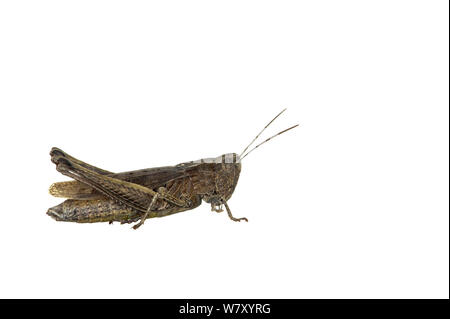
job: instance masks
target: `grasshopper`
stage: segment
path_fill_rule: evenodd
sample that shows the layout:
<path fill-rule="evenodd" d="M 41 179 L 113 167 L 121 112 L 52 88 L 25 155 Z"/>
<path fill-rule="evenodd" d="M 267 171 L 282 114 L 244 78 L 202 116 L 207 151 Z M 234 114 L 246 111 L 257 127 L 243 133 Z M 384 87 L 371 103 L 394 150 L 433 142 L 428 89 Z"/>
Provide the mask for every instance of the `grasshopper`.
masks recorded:
<path fill-rule="evenodd" d="M 230 153 L 213 158 L 207 158 L 183 163 L 173 166 L 160 167 L 117 173 L 113 173 L 88 164 L 77 159 L 57 148 L 52 148 L 50 154 L 51 160 L 56 166 L 57 171 L 75 180 L 71 181 L 53 183 L 48 190 L 52 196 L 67 198 L 60 204 L 48 209 L 47 214 L 58 221 L 63 221 L 83 223 L 106 222 L 112 223 L 116 221 L 122 224 L 137 222 L 132 229 L 138 229 L 147 218 L 162 217 L 193 209 L 201 205 L 202 200 L 211 205 L 211 211 L 222 212 L 224 206 L 230 219 L 237 222 L 249 220 L 245 217 L 235 218 L 232 214 L 227 202 L 231 198 L 239 178 L 242 160 L 255 149 L 277 136 L 298 126 L 297 124 L 272 136 L 245 153 L 267 127 L 287 109 L 284 109 L 267 124 L 262 130 L 240 154 Z"/>

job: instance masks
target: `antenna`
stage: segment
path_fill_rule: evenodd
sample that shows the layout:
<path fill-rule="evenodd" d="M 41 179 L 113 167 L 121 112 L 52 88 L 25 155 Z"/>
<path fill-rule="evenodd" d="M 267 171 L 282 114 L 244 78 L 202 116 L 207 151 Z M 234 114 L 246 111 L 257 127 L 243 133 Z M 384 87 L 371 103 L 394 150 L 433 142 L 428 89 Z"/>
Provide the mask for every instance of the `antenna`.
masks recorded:
<path fill-rule="evenodd" d="M 300 125 L 297 124 L 293 126 L 278 133 L 270 137 L 256 146 L 248 152 L 240 159 L 241 161 L 249 154 L 254 150 L 260 146 L 261 145 L 267 142 L 273 138 L 292 129 Z"/>
<path fill-rule="evenodd" d="M 268 123 L 262 130 L 252 141 L 241 153 L 239 156 L 240 158 L 245 152 L 256 140 L 270 124 L 277 118 L 285 111 L 286 111 L 286 108 L 285 108 Z M 281 134 L 280 132 L 279 134 Z"/>

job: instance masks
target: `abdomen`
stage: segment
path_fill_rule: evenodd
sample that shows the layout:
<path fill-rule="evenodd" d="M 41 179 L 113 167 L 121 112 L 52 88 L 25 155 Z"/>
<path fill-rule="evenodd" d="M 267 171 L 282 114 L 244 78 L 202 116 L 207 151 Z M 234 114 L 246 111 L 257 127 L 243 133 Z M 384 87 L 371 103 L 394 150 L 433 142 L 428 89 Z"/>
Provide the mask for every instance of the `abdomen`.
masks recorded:
<path fill-rule="evenodd" d="M 140 218 L 141 213 L 134 210 L 107 198 L 102 199 L 84 200 L 77 200 L 69 199 L 56 206 L 48 209 L 47 214 L 58 221 L 62 221 L 83 223 L 106 222 L 119 221 L 117 222 L 128 223 L 136 221 Z"/>

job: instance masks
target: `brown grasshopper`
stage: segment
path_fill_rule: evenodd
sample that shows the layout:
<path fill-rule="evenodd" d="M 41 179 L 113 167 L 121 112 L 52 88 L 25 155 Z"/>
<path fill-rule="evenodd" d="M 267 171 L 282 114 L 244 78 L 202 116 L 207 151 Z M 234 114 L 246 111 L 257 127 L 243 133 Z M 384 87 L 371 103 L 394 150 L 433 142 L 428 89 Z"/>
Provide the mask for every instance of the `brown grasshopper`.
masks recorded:
<path fill-rule="evenodd" d="M 241 161 L 256 148 L 278 135 L 296 127 L 296 125 L 280 132 L 265 140 L 243 155 L 269 125 L 287 109 L 284 109 L 266 125 L 263 129 L 244 150 L 240 155 L 233 153 L 225 154 L 215 158 L 208 158 L 183 163 L 173 166 L 159 167 L 119 173 L 113 173 L 88 164 L 77 159 L 57 148 L 52 148 L 50 153 L 52 162 L 56 165 L 57 171 L 76 180 L 61 182 L 51 184 L 49 191 L 52 196 L 68 198 L 62 203 L 49 209 L 46 213 L 58 221 L 66 221 L 82 223 L 105 222 L 111 223 L 115 221 L 125 223 L 139 222 L 132 227 L 136 229 L 142 225 L 147 218 L 161 217 L 196 208 L 204 201 L 211 204 L 211 211 L 222 212 L 224 205 L 230 219 L 234 221 L 248 221 L 246 217 L 234 218 L 227 203 L 232 195 L 237 184 L 241 169 Z"/>

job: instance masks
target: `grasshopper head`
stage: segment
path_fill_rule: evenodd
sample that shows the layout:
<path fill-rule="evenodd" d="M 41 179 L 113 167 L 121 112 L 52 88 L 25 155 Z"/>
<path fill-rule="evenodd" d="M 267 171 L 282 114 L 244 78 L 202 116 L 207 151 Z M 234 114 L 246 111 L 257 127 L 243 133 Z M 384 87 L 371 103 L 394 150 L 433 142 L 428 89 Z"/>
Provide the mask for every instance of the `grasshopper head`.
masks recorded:
<path fill-rule="evenodd" d="M 231 198 L 238 181 L 241 169 L 241 163 L 239 155 L 235 153 L 227 153 L 229 154 L 224 154 L 215 158 L 201 160 L 205 163 L 209 162 L 215 164 L 215 176 L 213 188 L 210 193 L 203 196 L 203 200 L 216 206 L 222 205 L 223 201 L 227 201 Z"/>

